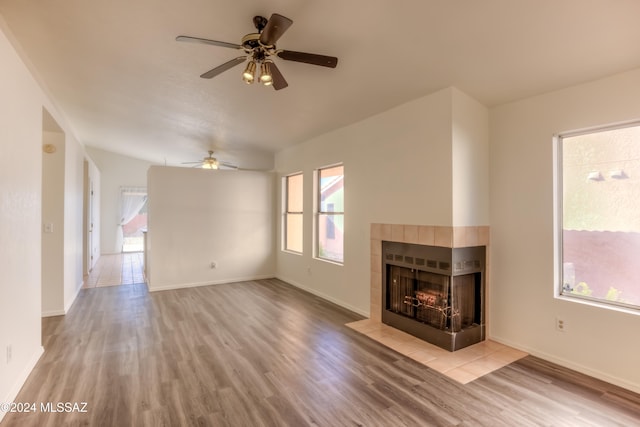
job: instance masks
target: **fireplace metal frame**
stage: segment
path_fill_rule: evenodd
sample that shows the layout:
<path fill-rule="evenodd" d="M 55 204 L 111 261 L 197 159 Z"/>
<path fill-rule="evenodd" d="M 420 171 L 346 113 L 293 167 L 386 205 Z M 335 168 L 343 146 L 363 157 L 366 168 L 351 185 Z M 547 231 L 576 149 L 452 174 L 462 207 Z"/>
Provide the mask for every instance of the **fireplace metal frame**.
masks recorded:
<path fill-rule="evenodd" d="M 485 308 L 486 290 L 485 280 L 486 258 L 486 246 L 455 248 L 419 245 L 406 243 L 382 241 L 382 322 L 393 327 L 397 328 L 446 350 L 454 351 L 485 340 Z M 445 329 L 439 329 L 412 317 L 396 313 L 388 309 L 388 298 L 387 283 L 388 266 L 396 266 L 448 276 L 451 288 L 454 277 L 471 274 L 475 275 L 475 280 L 479 280 L 476 296 L 480 301 L 476 305 L 480 311 L 478 318 L 478 322 L 457 332 Z"/>

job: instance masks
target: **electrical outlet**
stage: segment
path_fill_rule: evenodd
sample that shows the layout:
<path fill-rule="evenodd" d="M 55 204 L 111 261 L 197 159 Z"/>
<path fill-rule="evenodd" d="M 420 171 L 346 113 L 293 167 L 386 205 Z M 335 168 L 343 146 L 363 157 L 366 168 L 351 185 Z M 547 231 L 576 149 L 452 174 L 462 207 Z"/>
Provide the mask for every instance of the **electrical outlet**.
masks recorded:
<path fill-rule="evenodd" d="M 6 350 L 6 363 L 8 364 L 11 362 L 12 358 L 12 347 L 11 345 L 7 345 Z"/>
<path fill-rule="evenodd" d="M 217 267 L 217 263 L 214 261 L 213 260 L 210 264 L 210 268 L 212 269 L 216 269 Z"/>
<path fill-rule="evenodd" d="M 559 317 L 556 317 L 556 330 L 560 332 L 565 332 L 566 330 L 566 325 L 567 327 L 565 320 Z"/>

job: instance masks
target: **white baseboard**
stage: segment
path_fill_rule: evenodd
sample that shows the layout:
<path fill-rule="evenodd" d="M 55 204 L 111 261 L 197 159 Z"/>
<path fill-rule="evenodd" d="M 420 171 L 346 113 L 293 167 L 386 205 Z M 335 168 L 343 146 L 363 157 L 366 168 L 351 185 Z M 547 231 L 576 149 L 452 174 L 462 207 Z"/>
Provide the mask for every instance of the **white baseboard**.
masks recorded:
<path fill-rule="evenodd" d="M 149 292 L 153 292 L 170 290 L 190 288 L 223 284 L 247 281 L 273 278 L 275 276 L 272 274 L 268 275 L 264 275 L 241 277 L 224 279 L 215 281 L 200 282 L 186 283 L 181 283 L 158 286 L 153 286 L 148 283 L 147 284 Z"/>
<path fill-rule="evenodd" d="M 81 282 L 80 286 L 78 286 L 73 296 L 65 305 L 64 311 L 65 313 L 64 314 L 68 313 L 74 302 L 76 301 L 77 297 L 82 289 L 84 285 L 84 282 Z"/>
<path fill-rule="evenodd" d="M 304 286 L 301 284 L 282 276 L 276 276 L 276 278 L 292 285 L 296 287 L 333 303 L 349 310 L 356 313 L 368 318 L 370 317 L 370 313 L 367 311 L 351 305 L 345 302 L 335 298 L 311 288 Z"/>
<path fill-rule="evenodd" d="M 26 365 L 7 394 L 0 402 L 14 402 L 18 394 L 24 385 L 24 384 L 40 358 L 44 352 L 44 347 L 39 346 Z M 0 411 L 0 423 L 7 412 Z"/>
<path fill-rule="evenodd" d="M 490 339 L 497 342 L 508 346 L 528 353 L 533 356 L 537 357 L 575 371 L 620 387 L 636 393 L 640 393 L 640 386 L 637 384 L 628 382 L 624 379 L 610 375 L 606 373 L 593 369 L 566 359 L 555 356 L 555 355 L 540 351 L 534 348 L 530 348 L 508 340 L 499 337 L 491 336 Z"/>
<path fill-rule="evenodd" d="M 66 315 L 66 311 L 64 310 L 51 310 L 47 311 L 44 311 L 42 312 L 41 317 L 52 317 Z"/>

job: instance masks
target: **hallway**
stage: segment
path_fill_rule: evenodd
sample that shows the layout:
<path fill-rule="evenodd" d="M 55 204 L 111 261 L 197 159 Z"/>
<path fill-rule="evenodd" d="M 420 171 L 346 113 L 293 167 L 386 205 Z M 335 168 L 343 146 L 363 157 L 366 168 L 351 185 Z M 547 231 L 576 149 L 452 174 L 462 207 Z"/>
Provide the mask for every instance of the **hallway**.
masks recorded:
<path fill-rule="evenodd" d="M 90 274 L 85 277 L 85 283 L 83 289 L 92 288 L 145 283 L 144 272 L 144 252 L 130 252 L 132 253 L 108 254 L 100 257 Z"/>

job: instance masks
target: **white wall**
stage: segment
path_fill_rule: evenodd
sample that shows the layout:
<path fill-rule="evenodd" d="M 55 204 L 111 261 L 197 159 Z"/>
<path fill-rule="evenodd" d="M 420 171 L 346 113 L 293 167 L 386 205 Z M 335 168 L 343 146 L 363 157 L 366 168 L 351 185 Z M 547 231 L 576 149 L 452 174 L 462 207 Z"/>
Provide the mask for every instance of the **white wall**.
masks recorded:
<path fill-rule="evenodd" d="M 64 206 L 64 313 L 68 312 L 83 284 L 83 246 L 84 232 L 83 228 L 84 220 L 83 216 L 84 190 L 84 168 L 85 154 L 84 147 L 77 143 L 70 134 L 66 132 L 65 155 Z"/>
<path fill-rule="evenodd" d="M 153 166 L 148 171 L 148 247 L 147 259 L 148 287 L 152 291 L 271 277 L 275 277 L 275 207 L 275 174 L 262 172 L 232 171 Z M 210 262 L 217 262 L 215 270 L 210 267 Z"/>
<path fill-rule="evenodd" d="M 541 357 L 640 392 L 640 340 L 636 337 L 640 326 L 640 316 L 590 306 L 554 298 L 552 145 L 552 135 L 561 132 L 640 118 L 640 69 L 608 78 L 493 108 L 490 113 L 491 198 L 492 284 L 490 335 L 495 339 L 525 350 Z M 555 316 L 561 316 L 565 321 L 566 333 L 555 331 Z"/>
<path fill-rule="evenodd" d="M 84 236 L 85 242 L 84 250 L 85 250 L 86 273 L 88 274 L 95 265 L 101 254 L 100 224 L 101 224 L 100 200 L 101 190 L 101 178 L 99 170 L 91 158 L 85 156 L 85 169 L 84 173 L 85 187 L 83 188 L 84 200 L 84 209 L 85 221 L 83 225 L 85 234 Z M 92 236 L 89 240 L 88 232 L 91 232 Z"/>
<path fill-rule="evenodd" d="M 11 402 L 43 350 L 41 346 L 41 288 L 41 249 L 42 94 L 4 35 L 0 32 L 0 94 L 0 195 L 0 280 L 0 354 L 0 402 Z M 12 349 L 12 361 L 6 362 L 6 349 L 10 345 Z"/>
<path fill-rule="evenodd" d="M 42 212 L 43 206 L 42 182 L 43 162 L 42 146 L 46 139 L 44 131 L 49 131 L 43 112 L 48 111 L 64 135 L 65 162 L 71 163 L 69 174 L 65 172 L 64 187 L 71 194 L 59 194 L 59 201 L 64 197 L 64 232 L 64 291 L 69 293 L 62 298 L 66 307 L 70 305 L 81 283 L 82 258 L 78 256 L 77 244 L 82 248 L 82 232 L 78 235 L 74 223 L 78 218 L 81 224 L 82 207 L 75 200 L 82 200 L 82 192 L 76 193 L 82 182 L 75 170 L 82 167 L 84 153 L 81 146 L 73 137 L 73 133 L 10 42 L 11 36 L 4 21 L 0 15 L 0 119 L 0 242 L 0 296 L 0 372 L 0 402 L 12 402 L 43 351 L 41 344 L 42 276 Z M 11 358 L 7 357 L 9 347 Z M 0 411 L 0 419 L 5 415 Z"/>
<path fill-rule="evenodd" d="M 101 253 L 106 254 L 120 253 L 122 249 L 122 243 L 118 238 L 118 225 L 120 218 L 119 206 L 120 188 L 126 186 L 147 187 L 147 171 L 153 163 L 90 147 L 86 147 L 87 153 L 97 166 L 100 172 L 100 235 Z"/>
<path fill-rule="evenodd" d="M 282 252 L 278 246 L 278 276 L 282 279 L 367 316 L 370 308 L 370 223 L 421 224 L 453 226 L 455 208 L 464 205 L 454 199 L 465 199 L 471 191 L 474 199 L 488 199 L 488 175 L 487 154 L 481 154 L 487 144 L 486 109 L 457 89 L 447 88 L 364 120 L 326 134 L 276 154 L 276 168 L 280 177 L 298 171 L 304 171 L 304 255 Z M 312 176 L 315 168 L 343 161 L 345 169 L 345 263 L 341 266 L 314 259 L 312 255 L 313 187 Z M 457 225 L 488 225 L 488 202 L 484 201 L 479 208 L 459 217 Z M 476 157 L 480 160 L 473 169 L 458 173 L 453 166 L 465 165 Z M 277 233 L 281 233 L 280 220 Z"/>
<path fill-rule="evenodd" d="M 64 314 L 65 298 L 65 262 L 64 258 L 65 232 L 65 202 L 63 197 L 65 184 L 65 133 L 50 131 L 44 131 L 43 136 L 43 143 L 53 145 L 57 150 L 53 153 L 42 153 L 43 164 L 42 181 L 42 223 L 52 226 L 50 232 L 43 229 L 42 240 L 42 316 L 52 316 Z"/>
<path fill-rule="evenodd" d="M 489 113 L 486 107 L 456 88 L 452 88 L 453 107 L 452 140 L 453 164 L 452 169 L 453 181 L 452 185 L 453 209 L 452 226 L 475 226 L 488 225 L 490 216 L 489 201 Z"/>

